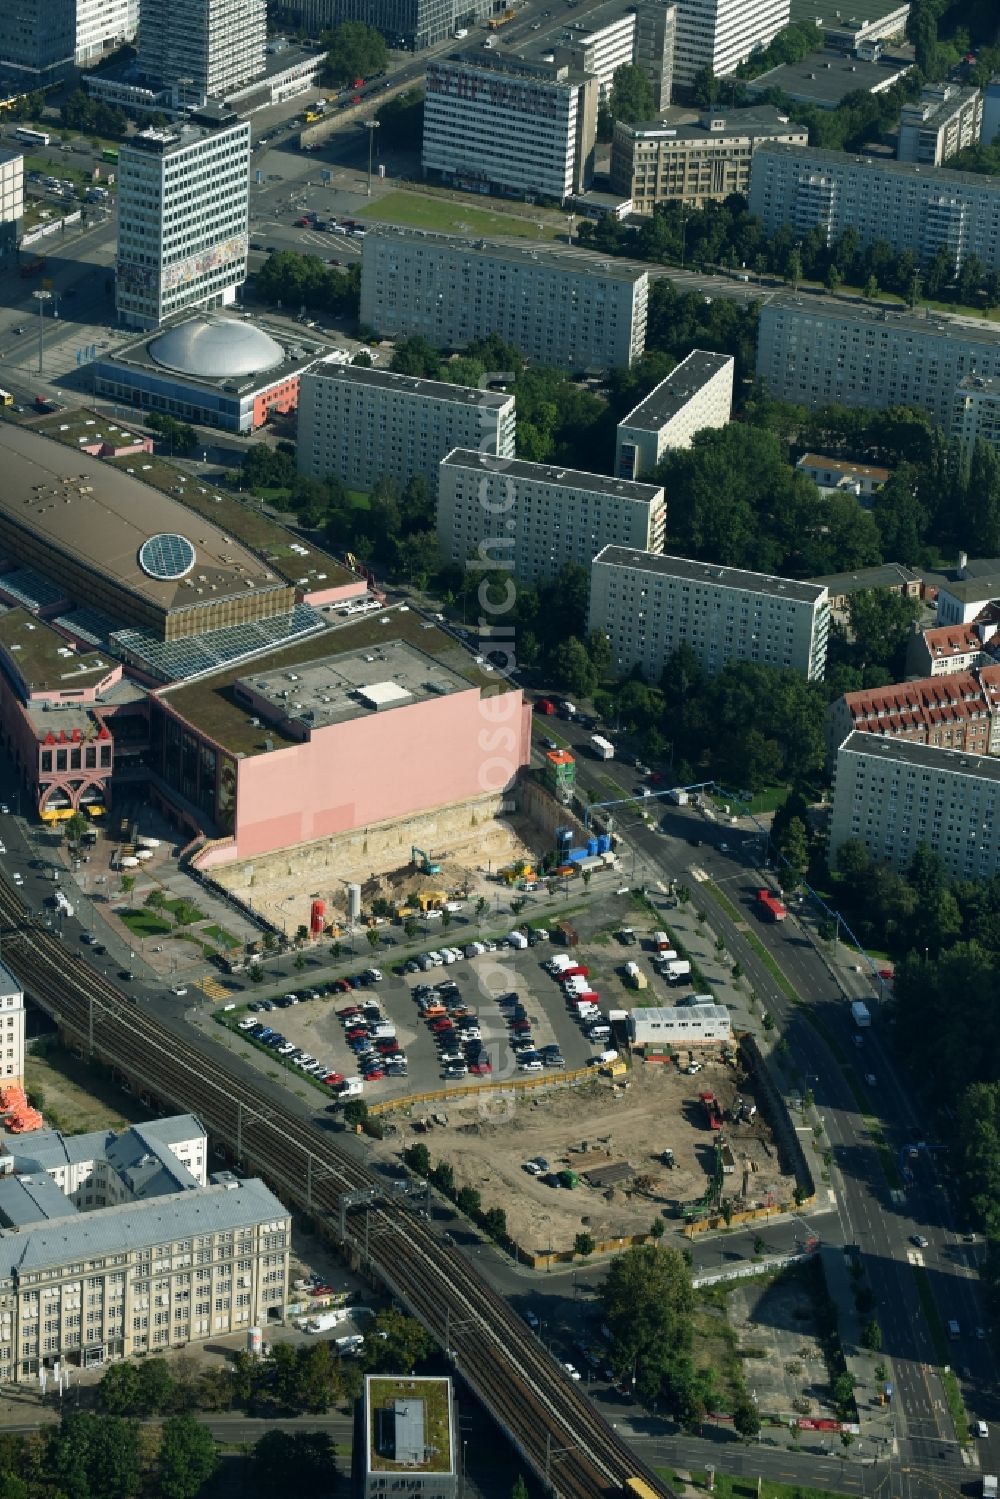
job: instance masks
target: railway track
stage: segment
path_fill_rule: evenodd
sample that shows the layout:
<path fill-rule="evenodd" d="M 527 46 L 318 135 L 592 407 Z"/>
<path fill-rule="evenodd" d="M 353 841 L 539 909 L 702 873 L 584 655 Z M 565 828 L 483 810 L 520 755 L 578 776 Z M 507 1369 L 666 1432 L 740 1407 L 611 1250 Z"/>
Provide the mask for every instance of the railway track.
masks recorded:
<path fill-rule="evenodd" d="M 143 1011 L 46 929 L 33 923 L 15 891 L 0 879 L 0 931 L 4 958 L 32 1000 L 89 1053 L 112 1065 L 153 1104 L 166 1104 L 197 1113 L 215 1139 L 226 1143 L 240 1166 L 259 1173 L 284 1199 L 340 1226 L 344 1194 L 362 1194 L 367 1200 L 362 1234 L 356 1216 L 347 1219 L 352 1247 L 366 1258 L 370 1270 L 445 1348 L 455 1372 L 488 1409 L 548 1490 L 564 1499 L 606 1499 L 622 1495 L 627 1478 L 641 1476 L 662 1496 L 673 1496 L 635 1456 L 508 1305 L 455 1250 L 445 1247 L 426 1222 L 402 1205 L 383 1206 L 384 1183 L 312 1126 L 272 1104 L 223 1061 L 210 1060 Z"/>

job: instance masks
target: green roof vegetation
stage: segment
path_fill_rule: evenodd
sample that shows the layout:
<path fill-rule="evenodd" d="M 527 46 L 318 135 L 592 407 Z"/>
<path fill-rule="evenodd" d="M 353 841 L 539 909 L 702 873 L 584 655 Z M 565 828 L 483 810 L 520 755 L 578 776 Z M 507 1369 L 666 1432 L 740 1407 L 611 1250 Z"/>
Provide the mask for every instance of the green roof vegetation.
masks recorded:
<path fill-rule="evenodd" d="M 369 1411 L 368 1438 L 369 1472 L 409 1472 L 450 1473 L 453 1469 L 450 1414 L 449 1381 L 444 1378 L 398 1376 L 394 1377 L 372 1377 L 367 1381 Z M 423 1402 L 425 1462 L 419 1465 L 396 1461 L 377 1450 L 376 1439 L 378 1430 L 377 1411 L 392 1408 L 397 1401 L 412 1399 Z"/>

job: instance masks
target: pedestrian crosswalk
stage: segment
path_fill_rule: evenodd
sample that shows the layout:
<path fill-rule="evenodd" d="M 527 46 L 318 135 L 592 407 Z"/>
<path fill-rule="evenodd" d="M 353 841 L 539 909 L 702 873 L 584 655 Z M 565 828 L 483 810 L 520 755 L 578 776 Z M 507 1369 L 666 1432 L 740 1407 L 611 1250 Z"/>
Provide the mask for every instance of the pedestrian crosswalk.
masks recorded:
<path fill-rule="evenodd" d="M 213 974 L 208 974 L 194 981 L 195 986 L 201 990 L 211 1000 L 218 1001 L 229 998 L 229 992 L 219 980 Z"/>

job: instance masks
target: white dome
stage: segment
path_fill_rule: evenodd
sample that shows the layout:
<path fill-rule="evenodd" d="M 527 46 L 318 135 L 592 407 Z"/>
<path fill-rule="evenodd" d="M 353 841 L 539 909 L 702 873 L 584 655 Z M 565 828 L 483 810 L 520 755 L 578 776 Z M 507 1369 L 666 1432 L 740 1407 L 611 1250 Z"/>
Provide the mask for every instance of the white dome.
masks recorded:
<path fill-rule="evenodd" d="M 284 350 L 267 332 L 251 323 L 204 315 L 173 327 L 153 340 L 149 347 L 150 356 L 159 364 L 177 372 L 207 378 L 241 377 L 272 369 L 284 360 Z"/>

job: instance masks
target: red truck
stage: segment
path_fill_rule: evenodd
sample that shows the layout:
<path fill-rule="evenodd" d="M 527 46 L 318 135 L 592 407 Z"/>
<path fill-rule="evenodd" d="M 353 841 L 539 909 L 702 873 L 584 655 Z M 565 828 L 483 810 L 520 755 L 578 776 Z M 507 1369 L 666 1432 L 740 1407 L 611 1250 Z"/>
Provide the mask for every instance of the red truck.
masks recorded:
<path fill-rule="evenodd" d="M 770 891 L 765 888 L 757 891 L 756 902 L 760 913 L 765 920 L 776 922 L 782 921 L 786 918 L 787 912 L 782 902 Z"/>
<path fill-rule="evenodd" d="M 535 711 L 543 715 L 550 716 L 556 714 L 556 708 L 554 703 L 550 700 L 546 698 L 541 698 L 535 701 Z"/>
<path fill-rule="evenodd" d="M 708 1125 L 711 1130 L 721 1130 L 723 1125 L 722 1110 L 718 1100 L 712 1092 L 703 1092 L 698 1096 L 705 1110 Z"/>
<path fill-rule="evenodd" d="M 560 981 L 574 977 L 589 978 L 589 968 L 581 964 L 575 964 L 565 968 L 559 974 Z"/>

